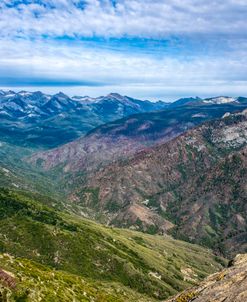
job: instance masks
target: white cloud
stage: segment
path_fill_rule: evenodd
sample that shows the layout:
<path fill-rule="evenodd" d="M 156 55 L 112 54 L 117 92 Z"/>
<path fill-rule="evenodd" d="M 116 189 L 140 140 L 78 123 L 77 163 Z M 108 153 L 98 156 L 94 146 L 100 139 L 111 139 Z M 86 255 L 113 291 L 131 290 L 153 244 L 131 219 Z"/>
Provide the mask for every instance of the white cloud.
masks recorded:
<path fill-rule="evenodd" d="M 133 92 L 154 96 L 156 90 L 161 96 L 166 89 L 169 93 L 177 95 L 181 93 L 187 94 L 190 91 L 193 95 L 193 88 L 195 94 L 204 87 L 211 87 L 211 90 L 223 92 L 228 85 L 228 94 L 234 85 L 240 88 L 239 92 L 245 92 L 243 88 L 247 81 L 247 67 L 245 63 L 246 56 L 241 56 L 244 50 L 231 52 L 225 57 L 198 56 L 190 58 L 190 60 L 181 60 L 180 58 L 163 56 L 156 57 L 149 54 L 131 53 L 133 52 L 124 53 L 107 49 L 95 48 L 88 48 L 82 43 L 71 44 L 50 42 L 43 40 L 30 41 L 22 40 L 2 40 L 0 51 L 0 74 L 6 73 L 15 80 L 18 75 L 24 78 L 43 79 L 70 80 L 100 83 L 102 84 L 99 86 L 116 87 L 113 91 L 122 90 Z M 105 89 L 101 87 L 96 89 L 98 92 Z"/>
<path fill-rule="evenodd" d="M 77 0 L 1 0 L 0 5 L 0 81 L 4 76 L 14 83 L 18 83 L 18 78 L 76 81 L 100 83 L 102 87 L 88 88 L 88 95 L 94 90 L 99 94 L 110 90 L 125 93 L 129 92 L 135 96 L 159 96 L 165 95 L 165 91 L 171 95 L 181 95 L 207 93 L 228 94 L 232 91 L 237 94 L 244 94 L 247 80 L 247 43 L 246 39 L 247 25 L 246 19 L 247 11 L 247 0 L 216 0 L 212 1 L 196 0 L 116 0 L 114 6 L 110 0 L 89 0 L 85 1 Z M 95 39 L 95 44 L 89 44 L 80 40 L 87 37 L 126 38 L 131 45 L 131 38 L 138 39 L 158 39 L 157 44 L 151 47 L 146 43 L 144 47 L 146 51 L 139 45 L 133 48 L 124 46 L 113 49 L 104 41 L 99 42 Z M 63 42 L 63 36 L 72 37 L 71 41 Z M 161 46 L 165 39 L 170 40 L 167 47 Z"/>
<path fill-rule="evenodd" d="M 48 35 L 52 37 L 63 36 L 63 35 L 89 37 L 93 36 L 116 37 L 130 36 L 135 37 L 165 37 L 175 34 L 188 34 L 203 33 L 220 34 L 224 33 L 229 34 L 234 34 L 245 33 L 247 29 L 246 17 L 247 9 L 247 2 L 243 0 L 217 0 L 213 1 L 199 0 L 116 0 L 114 6 L 110 0 L 87 0 L 83 6 L 83 1 L 73 0 L 59 0 L 23 1 L 18 5 L 13 6 L 9 5 L 14 1 L 4 0 L 0 6 L 0 34 L 7 36 L 20 35 L 27 36 Z"/>

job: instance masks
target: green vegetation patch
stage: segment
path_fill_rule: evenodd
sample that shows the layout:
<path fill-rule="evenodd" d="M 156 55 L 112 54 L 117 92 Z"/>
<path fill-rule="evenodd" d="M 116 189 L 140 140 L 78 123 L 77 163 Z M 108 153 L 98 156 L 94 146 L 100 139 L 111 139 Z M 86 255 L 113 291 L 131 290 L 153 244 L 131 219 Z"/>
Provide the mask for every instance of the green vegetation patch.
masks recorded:
<path fill-rule="evenodd" d="M 133 297 L 146 297 L 146 301 L 161 300 L 173 295 L 194 283 L 184 279 L 182 269 L 188 267 L 194 271 L 198 281 L 222 267 L 211 252 L 198 246 L 175 240 L 169 237 L 155 236 L 129 230 L 109 228 L 85 219 L 52 209 L 38 201 L 29 194 L 11 190 L 0 189 L 0 252 L 10 254 L 21 259 L 25 258 L 36 262 L 50 270 L 63 271 L 67 274 L 72 274 L 98 284 L 117 284 L 121 290 L 128 290 L 132 292 Z M 56 301 L 51 298 L 43 301 Z M 130 298 L 123 301 L 132 301 Z M 32 274 L 32 268 L 29 273 Z"/>

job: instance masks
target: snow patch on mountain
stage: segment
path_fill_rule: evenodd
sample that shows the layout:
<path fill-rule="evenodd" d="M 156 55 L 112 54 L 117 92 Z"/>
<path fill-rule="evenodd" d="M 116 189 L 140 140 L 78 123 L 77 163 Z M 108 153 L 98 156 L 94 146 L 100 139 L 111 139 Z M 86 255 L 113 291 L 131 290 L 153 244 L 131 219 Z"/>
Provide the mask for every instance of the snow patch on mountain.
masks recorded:
<path fill-rule="evenodd" d="M 203 100 L 203 103 L 210 104 L 221 104 L 232 103 L 237 101 L 237 98 L 232 97 L 220 96 L 219 97 L 209 98 Z"/>

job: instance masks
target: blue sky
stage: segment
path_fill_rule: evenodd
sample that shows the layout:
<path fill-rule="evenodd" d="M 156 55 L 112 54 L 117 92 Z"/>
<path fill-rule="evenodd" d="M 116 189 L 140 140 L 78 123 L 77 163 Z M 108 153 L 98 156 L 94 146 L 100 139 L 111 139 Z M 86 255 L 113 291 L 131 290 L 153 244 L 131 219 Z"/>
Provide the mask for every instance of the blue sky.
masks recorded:
<path fill-rule="evenodd" d="M 61 90 L 71 95 L 76 94 L 97 96 L 112 92 L 116 92 L 141 98 L 172 100 L 182 96 L 247 95 L 247 0 L 209 0 L 101 0 L 1 0 L 0 5 L 0 87 L 5 88 L 34 90 L 38 89 L 52 93 Z"/>

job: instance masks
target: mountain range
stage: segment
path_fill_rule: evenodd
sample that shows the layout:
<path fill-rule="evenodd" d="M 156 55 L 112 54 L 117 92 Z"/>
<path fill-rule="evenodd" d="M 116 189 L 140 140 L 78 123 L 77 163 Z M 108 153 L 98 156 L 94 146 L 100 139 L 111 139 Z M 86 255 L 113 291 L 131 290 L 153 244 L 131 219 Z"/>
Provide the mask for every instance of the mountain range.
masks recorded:
<path fill-rule="evenodd" d="M 141 101 L 114 93 L 97 98 L 83 97 L 76 96 L 71 98 L 61 92 L 54 95 L 48 95 L 39 91 L 33 92 L 21 91 L 17 93 L 10 91 L 0 91 L 0 116 L 1 120 L 0 133 L 2 140 L 14 142 L 15 144 L 42 148 L 48 148 L 69 142 L 87 133 L 88 131 L 101 124 L 136 113 L 158 110 L 166 107 L 166 103 L 160 102 Z"/>
<path fill-rule="evenodd" d="M 31 158 L 31 162 L 41 165 L 49 172 L 59 167 L 62 182 L 68 193 L 69 199 L 83 209 L 83 214 L 87 208 L 99 216 L 99 209 L 104 221 L 117 226 L 133 227 L 143 231 L 168 233 L 172 232 L 175 236 L 212 247 L 220 252 L 227 251 L 233 253 L 238 250 L 245 250 L 246 246 L 245 240 L 247 223 L 245 214 L 246 186 L 245 178 L 246 174 L 245 159 L 247 136 L 247 113 L 243 112 L 233 114 L 227 113 L 221 118 L 207 122 L 183 134 L 179 131 L 168 137 L 162 136 L 164 141 L 157 139 L 158 145 L 153 147 L 144 147 L 147 140 L 141 140 L 140 147 L 135 142 L 139 143 L 135 131 L 128 132 L 125 126 L 119 130 L 126 133 L 127 139 L 117 135 L 115 130 L 120 126 L 110 128 L 110 139 L 102 128 L 94 130 L 104 136 L 95 137 L 94 132 L 78 141 L 50 151 L 34 154 Z M 227 217 L 228 229 L 221 224 Z M 133 141 L 129 144 L 127 134 L 134 137 Z M 121 139 L 112 138 L 112 133 Z M 188 109 L 190 119 L 192 109 Z M 164 130 L 159 126 L 159 133 Z"/>
<path fill-rule="evenodd" d="M 240 253 L 247 253 L 247 219 L 246 215 L 247 185 L 247 97 L 183 98 L 172 103 L 143 101 L 114 93 L 96 98 L 75 96 L 69 97 L 62 93 L 48 95 L 41 92 L 14 91 L 0 91 L 0 179 L 0 296 L 7 301 L 134 301 L 152 302 L 161 301 L 175 295 L 170 301 L 209 301 L 219 288 L 219 298 L 224 294 L 223 287 L 230 291 L 234 273 L 237 277 L 231 293 L 236 298 L 244 292 L 241 286 L 236 289 L 240 276 L 246 276 L 246 269 L 239 270 L 245 256 L 238 256 L 234 267 L 215 274 L 196 286 L 203 278 L 223 268 L 229 259 Z M 191 286 L 195 286 L 184 293 L 178 293 Z"/>
<path fill-rule="evenodd" d="M 2 140 L 22 146 L 30 146 L 36 148 L 49 148 L 64 144 L 82 136 L 94 128 L 105 123 L 129 116 L 135 114 L 159 110 L 170 107 L 172 108 L 184 105 L 226 104 L 239 105 L 247 102 L 247 99 L 242 97 L 235 98 L 229 97 L 218 97 L 209 99 L 191 98 L 182 99 L 172 103 L 160 102 L 143 101 L 126 96 L 122 96 L 116 93 L 111 93 L 106 96 L 101 96 L 97 98 L 75 96 L 71 98 L 61 92 L 54 95 L 45 94 L 39 91 L 35 92 L 22 91 L 18 92 L 0 90 L 0 116 L 1 120 L 0 133 Z"/>
<path fill-rule="evenodd" d="M 39 158 L 44 161 L 42 165 L 47 169 L 60 165 L 65 165 L 64 170 L 68 171 L 92 169 L 119 158 L 125 158 L 136 152 L 154 145 L 166 142 L 194 127 L 206 121 L 221 117 L 226 113 L 242 110 L 247 107 L 247 98 L 245 102 L 227 103 L 206 105 L 200 102 L 195 104 L 190 102 L 186 105 L 173 107 L 158 111 L 132 115 L 128 117 L 104 124 L 90 131 L 84 136 L 77 140 L 46 152 L 36 154 L 33 159 Z"/>

